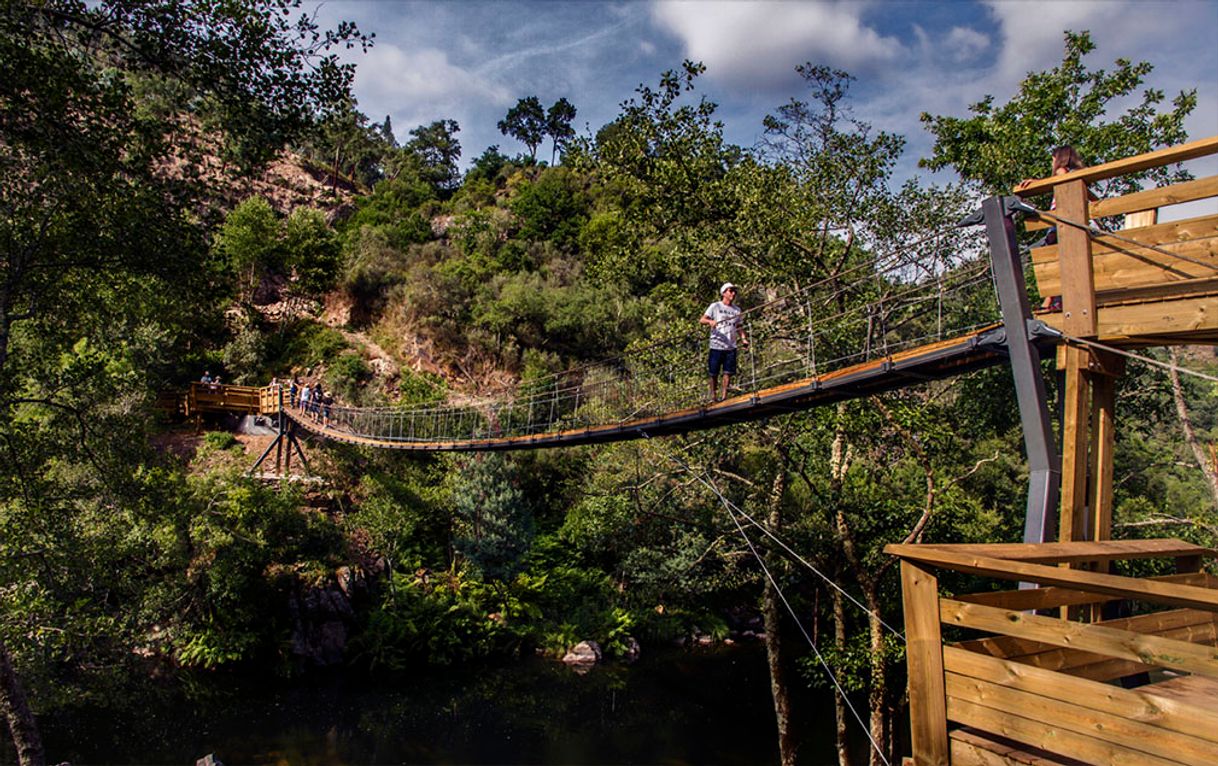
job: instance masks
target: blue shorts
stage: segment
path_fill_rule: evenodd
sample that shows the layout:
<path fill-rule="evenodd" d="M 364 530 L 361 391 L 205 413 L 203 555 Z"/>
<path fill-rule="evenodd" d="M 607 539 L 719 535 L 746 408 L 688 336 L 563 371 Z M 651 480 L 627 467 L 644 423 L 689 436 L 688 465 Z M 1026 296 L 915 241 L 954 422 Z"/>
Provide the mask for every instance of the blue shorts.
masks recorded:
<path fill-rule="evenodd" d="M 728 350 L 710 349 L 708 361 L 708 368 L 710 377 L 717 377 L 721 369 L 724 374 L 731 375 L 735 375 L 737 371 L 737 349 Z"/>

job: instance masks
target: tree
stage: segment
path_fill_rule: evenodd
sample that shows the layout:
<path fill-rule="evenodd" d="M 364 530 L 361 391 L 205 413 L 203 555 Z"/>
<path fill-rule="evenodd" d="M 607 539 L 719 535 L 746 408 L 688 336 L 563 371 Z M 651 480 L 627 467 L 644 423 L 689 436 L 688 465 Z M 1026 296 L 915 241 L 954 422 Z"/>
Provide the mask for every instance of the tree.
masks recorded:
<path fill-rule="evenodd" d="M 571 125 L 576 115 L 576 108 L 564 98 L 560 98 L 549 109 L 546 116 L 546 132 L 553 142 L 551 165 L 553 165 L 556 157 L 561 149 L 565 147 L 575 133 Z"/>
<path fill-rule="evenodd" d="M 370 187 L 384 176 L 385 158 L 394 145 L 387 141 L 382 126 L 369 123 L 368 117 L 358 110 L 353 99 L 341 107 L 331 110 L 318 127 L 307 147 L 307 152 L 313 160 L 330 169 L 332 192 L 336 195 L 340 182 L 357 188 L 361 185 Z"/>
<path fill-rule="evenodd" d="M 451 193 L 461 181 L 458 164 L 461 154 L 461 146 L 455 135 L 461 130 L 456 120 L 442 119 L 411 130 L 411 139 L 403 148 L 417 160 L 420 176 L 440 192 Z"/>
<path fill-rule="evenodd" d="M 0 502 L 0 703 L 23 764 L 43 758 L 30 722 L 23 719 L 21 668 L 61 662 L 88 664 L 108 649 L 120 656 L 140 617 L 116 605 L 130 589 L 140 587 L 113 558 L 125 512 L 140 508 L 149 458 L 140 448 L 148 393 L 176 357 L 174 349 L 211 318 L 216 290 L 206 242 L 216 180 L 191 176 L 217 150 L 228 163 L 226 172 L 252 170 L 310 129 L 321 113 L 348 97 L 352 70 L 326 51 L 333 46 L 369 42 L 351 24 L 324 31 L 292 0 L 249 0 L 243 3 L 48 0 L 40 3 L 0 1 L 0 329 L 0 439 L 5 445 Z M 14 594 L 36 592 L 35 601 L 17 601 Z"/>
<path fill-rule="evenodd" d="M 285 263 L 280 220 L 266 199 L 259 197 L 251 197 L 232 210 L 217 233 L 214 246 L 221 261 L 228 266 L 236 279 L 238 299 L 248 304 L 268 273 L 281 269 Z"/>
<path fill-rule="evenodd" d="M 519 99 L 517 104 L 508 111 L 504 119 L 498 122 L 497 127 L 503 135 L 513 137 L 528 147 L 531 159 L 536 160 L 536 151 L 546 134 L 547 128 L 546 113 L 536 95 Z"/>
<path fill-rule="evenodd" d="M 1025 77 L 1012 99 L 999 107 L 991 95 L 968 107 L 973 116 L 964 118 L 923 113 L 920 120 L 936 139 L 931 156 L 920 160 L 919 165 L 936 171 L 950 167 L 988 194 L 1007 194 L 1020 179 L 1048 176 L 1051 148 L 1065 144 L 1074 146 L 1088 164 L 1098 164 L 1185 141 L 1184 119 L 1196 108 L 1196 90 L 1182 91 L 1173 98 L 1170 109 L 1164 109 L 1164 91 L 1153 88 L 1142 90 L 1140 102 L 1136 101 L 1137 91 L 1154 68 L 1150 63 L 1117 59 L 1113 71 L 1090 70 L 1082 59 L 1097 48 L 1088 33 L 1066 32 L 1063 59 L 1057 67 Z M 1123 193 L 1136 190 L 1138 175 L 1130 175 L 1099 185 L 1097 193 Z M 1161 167 L 1149 175 L 1160 182 L 1179 175 Z"/>
<path fill-rule="evenodd" d="M 456 541 L 457 550 L 488 580 L 508 581 L 521 569 L 523 557 L 528 551 L 535 533 L 532 510 L 510 459 L 496 453 L 475 456 L 469 461 L 453 494 L 457 517 L 462 523 L 465 532 Z"/>
<path fill-rule="evenodd" d="M 393 148 L 398 148 L 397 140 L 393 130 L 390 115 L 387 114 L 382 124 L 379 129 L 383 140 L 388 147 Z"/>

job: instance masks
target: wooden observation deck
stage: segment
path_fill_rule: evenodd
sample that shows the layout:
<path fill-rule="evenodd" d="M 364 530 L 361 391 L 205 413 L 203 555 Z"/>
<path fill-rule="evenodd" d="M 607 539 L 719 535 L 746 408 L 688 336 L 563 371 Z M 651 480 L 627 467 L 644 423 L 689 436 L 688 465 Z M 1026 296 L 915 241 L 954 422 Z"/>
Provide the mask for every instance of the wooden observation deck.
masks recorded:
<path fill-rule="evenodd" d="M 1054 219 L 1033 223 L 1029 229 L 1057 225 L 1058 244 L 1032 250 L 1034 275 L 1042 296 L 1061 296 L 1034 316 L 1064 334 L 1057 367 L 1065 376 L 1060 458 L 1061 498 L 1057 542 L 977 545 L 892 545 L 886 551 L 901 558 L 913 755 L 905 761 L 919 766 L 1035 764 L 1218 764 L 1218 578 L 1202 570 L 1216 553 L 1178 540 L 1112 541 L 1111 530 L 1115 381 L 1125 361 L 1111 349 L 1171 344 L 1218 344 L 1218 213 L 1159 224 L 1157 211 L 1164 206 L 1218 197 L 1218 175 L 1109 199 L 1089 201 L 1087 183 L 1218 153 L 1216 137 L 1038 181 L 1017 191 L 1023 198 L 1054 192 Z M 1018 588 L 947 597 L 939 592 L 939 574 L 950 571 L 1023 584 Z M 1138 578 L 1109 573 L 1115 562 L 1139 559 L 1174 560 L 1175 574 Z M 1123 215 L 1121 228 L 1102 234 L 1090 222 L 1111 220 Z"/>

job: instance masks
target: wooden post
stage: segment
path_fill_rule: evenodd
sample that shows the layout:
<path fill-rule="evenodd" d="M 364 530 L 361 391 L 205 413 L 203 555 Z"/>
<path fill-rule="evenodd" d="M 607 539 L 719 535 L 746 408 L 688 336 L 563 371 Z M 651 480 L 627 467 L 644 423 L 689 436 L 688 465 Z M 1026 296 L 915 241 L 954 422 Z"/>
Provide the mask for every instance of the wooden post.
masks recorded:
<path fill-rule="evenodd" d="M 1096 541 L 1111 540 L 1113 493 L 1113 457 L 1115 426 L 1115 377 L 1107 374 L 1095 374 L 1093 378 L 1092 424 L 1093 430 L 1091 446 L 1093 483 L 1091 504 L 1092 516 L 1091 539 Z M 1101 571 L 1106 571 L 1106 565 Z"/>
<path fill-rule="evenodd" d="M 937 579 L 932 571 L 916 563 L 902 560 L 901 569 L 906 635 L 909 696 L 913 761 L 918 766 L 950 766 L 945 686 Z"/>
<path fill-rule="evenodd" d="M 1084 181 L 1078 179 L 1055 186 L 1055 212 L 1060 218 L 1080 225 L 1084 228 L 1061 222 L 1057 223 L 1058 252 L 1062 286 L 1063 330 L 1069 335 L 1079 337 L 1093 337 L 1096 333 L 1096 310 L 1090 236 L 1086 228 L 1089 224 L 1088 190 Z"/>
<path fill-rule="evenodd" d="M 1063 543 L 1087 539 L 1086 509 L 1088 498 L 1087 488 L 1089 432 L 1088 425 L 1090 412 L 1088 390 L 1088 369 L 1090 354 L 1087 350 L 1068 345 L 1064 350 L 1065 371 L 1065 389 L 1063 393 L 1062 484 L 1059 538 Z"/>
<path fill-rule="evenodd" d="M 1066 384 L 1063 396 L 1062 481 L 1062 510 L 1058 536 L 1063 541 L 1085 540 L 1088 529 L 1084 515 L 1088 498 L 1087 479 L 1089 435 L 1089 382 L 1090 353 L 1076 347 L 1066 347 L 1064 355 Z M 1096 311 L 1090 239 L 1087 229 L 1059 222 L 1057 229 L 1062 290 L 1063 328 L 1067 335 L 1084 338 L 1096 335 Z M 1055 208 L 1061 219 L 1088 226 L 1088 192 L 1084 181 L 1077 180 L 1055 186 Z"/>

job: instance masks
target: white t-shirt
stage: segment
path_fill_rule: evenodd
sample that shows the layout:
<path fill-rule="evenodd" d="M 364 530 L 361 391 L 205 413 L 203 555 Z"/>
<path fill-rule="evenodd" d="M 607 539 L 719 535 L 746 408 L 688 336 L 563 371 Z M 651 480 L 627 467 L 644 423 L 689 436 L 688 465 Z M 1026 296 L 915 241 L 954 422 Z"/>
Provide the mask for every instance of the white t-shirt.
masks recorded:
<path fill-rule="evenodd" d="M 718 301 L 709 305 L 704 313 L 706 317 L 717 323 L 711 328 L 710 339 L 710 349 L 715 350 L 731 350 L 736 348 L 737 344 L 738 327 L 740 323 L 739 318 L 742 312 L 740 308 Z"/>

